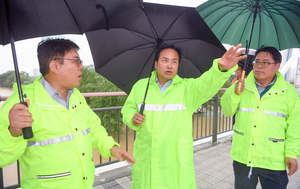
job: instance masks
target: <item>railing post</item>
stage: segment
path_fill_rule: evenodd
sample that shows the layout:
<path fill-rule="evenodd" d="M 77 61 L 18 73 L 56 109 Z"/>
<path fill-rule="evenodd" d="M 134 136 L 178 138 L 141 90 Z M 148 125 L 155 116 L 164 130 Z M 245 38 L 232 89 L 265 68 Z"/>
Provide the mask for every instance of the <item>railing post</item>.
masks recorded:
<path fill-rule="evenodd" d="M 3 172 L 1 167 L 0 169 L 0 189 L 3 189 L 4 187 L 4 181 L 2 180 L 4 180 L 3 176 Z"/>
<path fill-rule="evenodd" d="M 212 143 L 217 143 L 217 135 L 218 119 L 218 100 L 219 98 L 217 94 L 212 98 L 214 99 L 213 103 L 214 101 L 213 110 L 213 130 Z"/>

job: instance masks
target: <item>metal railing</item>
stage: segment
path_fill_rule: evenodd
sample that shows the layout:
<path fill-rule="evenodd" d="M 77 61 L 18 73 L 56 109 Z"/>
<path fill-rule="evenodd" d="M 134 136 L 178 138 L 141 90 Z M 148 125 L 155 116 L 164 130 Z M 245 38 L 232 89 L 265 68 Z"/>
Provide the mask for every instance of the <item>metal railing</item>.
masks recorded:
<path fill-rule="evenodd" d="M 193 135 L 194 141 L 208 137 L 212 137 L 212 142 L 215 143 L 217 142 L 217 134 L 227 131 L 232 130 L 232 117 L 226 117 L 222 114 L 221 109 L 219 103 L 219 98 L 216 94 L 214 97 L 204 104 L 194 113 L 193 118 Z M 107 130 L 108 134 L 114 138 L 125 150 L 132 154 L 133 150 L 133 144 L 136 136 L 136 132 L 131 129 L 127 126 L 121 122 L 121 111 L 122 105 L 117 107 L 102 108 L 98 108 L 92 109 L 101 119 L 104 113 L 108 113 L 109 119 Z M 95 167 L 98 167 L 117 162 L 117 159 L 115 158 L 104 159 L 95 149 L 94 152 L 94 159 Z M 4 179 L 5 174 L 5 170 L 0 169 L 0 189 L 12 189 L 20 186 L 20 172 L 16 170 L 17 184 L 7 186 Z M 117 111 L 117 133 L 112 132 L 112 118 L 111 116 L 113 111 Z M 17 170 L 20 170 L 18 162 L 17 164 Z"/>

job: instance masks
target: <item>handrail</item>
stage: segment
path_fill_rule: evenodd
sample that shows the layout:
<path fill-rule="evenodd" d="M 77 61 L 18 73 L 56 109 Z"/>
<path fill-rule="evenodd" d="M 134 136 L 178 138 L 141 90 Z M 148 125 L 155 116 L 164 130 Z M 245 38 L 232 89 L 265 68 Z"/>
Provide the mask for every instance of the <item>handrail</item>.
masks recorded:
<path fill-rule="evenodd" d="M 94 93 L 80 93 L 85 97 L 98 97 L 113 96 L 124 96 L 128 95 L 127 93 L 123 92 L 96 92 Z M 0 102 L 4 101 L 10 96 L 1 96 L 0 94 Z M 228 89 L 226 88 L 221 88 L 220 91 L 225 91 Z"/>
<path fill-rule="evenodd" d="M 85 97 L 98 97 L 113 96 L 127 96 L 128 94 L 124 92 L 97 92 L 93 93 L 80 93 Z M 1 96 L 0 94 L 0 102 L 7 100 L 7 98 L 10 96 Z"/>
<path fill-rule="evenodd" d="M 97 97 L 112 96 L 124 96 L 128 95 L 124 92 L 96 92 L 94 93 L 83 93 L 81 94 L 85 97 Z"/>

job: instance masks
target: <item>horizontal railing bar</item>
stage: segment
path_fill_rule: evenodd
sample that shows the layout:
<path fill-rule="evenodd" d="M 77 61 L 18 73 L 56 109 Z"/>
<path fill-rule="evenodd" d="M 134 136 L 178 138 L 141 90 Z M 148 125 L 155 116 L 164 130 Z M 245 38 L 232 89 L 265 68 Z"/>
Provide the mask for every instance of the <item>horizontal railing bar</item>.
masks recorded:
<path fill-rule="evenodd" d="M 124 92 L 100 92 L 96 93 L 80 93 L 85 97 L 98 97 L 113 96 L 127 96 L 128 94 Z M 10 96 L 1 96 L 0 94 L 0 102 L 3 101 L 4 101 Z M 221 88 L 220 91 L 225 91 L 229 88 Z"/>
<path fill-rule="evenodd" d="M 124 92 L 102 92 L 100 93 L 83 93 L 81 94 L 85 97 L 97 97 L 112 96 L 126 96 L 128 95 Z"/>
<path fill-rule="evenodd" d="M 103 111 L 107 111 L 118 110 L 123 108 L 123 106 L 118 106 L 116 107 L 112 107 L 98 108 L 93 108 L 92 110 L 95 112 Z"/>
<path fill-rule="evenodd" d="M 118 162 L 119 162 L 117 159 L 115 160 L 108 161 L 100 164 L 95 164 L 96 169 L 97 168 L 100 167 L 111 164 Z"/>

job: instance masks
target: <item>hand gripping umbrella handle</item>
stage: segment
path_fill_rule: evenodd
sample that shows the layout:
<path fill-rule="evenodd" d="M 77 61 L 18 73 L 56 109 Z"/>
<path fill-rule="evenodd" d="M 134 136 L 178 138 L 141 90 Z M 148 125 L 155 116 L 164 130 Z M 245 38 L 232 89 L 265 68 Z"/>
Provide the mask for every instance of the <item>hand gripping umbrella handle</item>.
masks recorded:
<path fill-rule="evenodd" d="M 23 134 L 23 138 L 25 139 L 29 139 L 33 137 L 33 135 L 32 128 L 30 127 L 26 127 L 22 129 Z M 20 103 L 25 105 L 27 108 L 28 106 L 27 102 L 20 102 Z"/>
<path fill-rule="evenodd" d="M 241 79 L 242 80 L 244 80 L 245 72 L 247 67 L 248 55 L 250 44 L 250 42 L 248 47 L 248 40 L 246 40 L 246 51 L 247 57 L 245 61 L 242 74 Z M 238 85 L 238 94 L 242 93 L 241 92 L 241 82 L 239 82 Z M 251 38 L 250 41 L 251 43 Z"/>
<path fill-rule="evenodd" d="M 238 92 L 240 95 L 241 89 L 241 82 L 239 82 L 238 85 Z M 241 80 L 244 80 L 245 72 L 245 70 L 243 70 L 241 78 Z"/>

